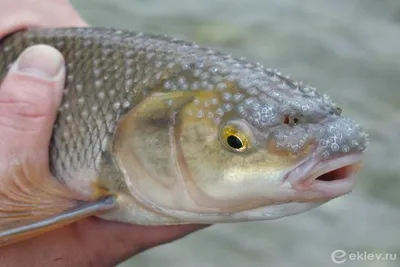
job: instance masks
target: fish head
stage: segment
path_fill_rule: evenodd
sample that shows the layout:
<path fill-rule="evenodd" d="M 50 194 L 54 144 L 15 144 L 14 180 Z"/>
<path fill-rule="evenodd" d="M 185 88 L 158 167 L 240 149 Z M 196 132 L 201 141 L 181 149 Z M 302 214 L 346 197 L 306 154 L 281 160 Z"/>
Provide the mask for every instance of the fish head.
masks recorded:
<path fill-rule="evenodd" d="M 230 222 L 273 219 L 303 212 L 335 198 L 350 193 L 355 184 L 354 174 L 359 169 L 367 142 L 367 135 L 354 120 L 342 116 L 340 108 L 325 94 L 321 94 L 312 87 L 297 83 L 275 71 L 263 68 L 260 64 L 254 64 L 239 60 L 229 64 L 222 60 L 217 64 L 183 64 L 187 67 L 158 82 L 156 87 L 163 89 L 152 94 L 125 116 L 120 126 L 115 153 L 131 194 L 140 204 L 178 222 Z"/>

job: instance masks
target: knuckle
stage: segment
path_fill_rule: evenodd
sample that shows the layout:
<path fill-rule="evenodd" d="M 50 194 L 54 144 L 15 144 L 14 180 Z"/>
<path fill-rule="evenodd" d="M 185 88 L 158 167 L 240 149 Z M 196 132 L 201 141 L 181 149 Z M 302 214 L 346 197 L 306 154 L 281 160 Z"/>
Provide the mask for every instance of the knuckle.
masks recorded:
<path fill-rule="evenodd" d="M 26 76 L 19 79 L 17 88 L 12 88 L 12 90 L 6 90 L 5 94 L 0 94 L 0 106 L 6 106 L 10 113 L 18 117 L 35 118 L 47 117 L 49 114 L 54 112 L 55 108 L 54 97 L 55 85 L 52 83 L 40 80 L 33 77 L 26 77 Z"/>
<path fill-rule="evenodd" d="M 41 130 L 41 125 L 45 122 L 50 119 L 51 115 L 48 113 L 42 111 L 44 110 L 36 109 L 37 105 L 27 102 L 25 103 L 0 103 L 0 124 L 4 129 L 4 127 L 19 131 L 23 131 L 34 132 Z"/>
<path fill-rule="evenodd" d="M 36 119 L 45 118 L 50 115 L 49 109 L 50 111 L 50 105 L 44 102 L 42 106 L 39 102 L 23 101 L 25 102 L 0 102 L 0 110 L 1 114 L 5 114 L 11 117 L 18 118 L 29 118 Z"/>
<path fill-rule="evenodd" d="M 36 132 L 42 130 L 43 124 L 47 124 L 47 122 L 55 116 L 56 108 L 57 103 L 54 96 L 55 92 L 55 84 L 54 84 L 31 77 L 22 76 L 14 78 L 18 79 L 2 85 L 0 91 L 0 126 L 20 131 Z"/>

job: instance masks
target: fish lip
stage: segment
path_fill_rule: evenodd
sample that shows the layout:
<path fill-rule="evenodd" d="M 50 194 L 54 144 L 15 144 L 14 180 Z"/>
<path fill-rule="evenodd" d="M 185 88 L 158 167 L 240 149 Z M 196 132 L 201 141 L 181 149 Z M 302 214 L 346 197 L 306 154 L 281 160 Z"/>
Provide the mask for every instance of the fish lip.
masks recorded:
<path fill-rule="evenodd" d="M 331 198 L 346 194 L 351 192 L 355 186 L 356 178 L 354 175 L 358 170 L 362 162 L 362 153 L 353 153 L 351 154 L 325 160 L 323 160 L 317 157 L 312 157 L 298 166 L 290 172 L 288 174 L 285 180 L 289 182 L 292 188 L 296 191 L 302 191 L 317 192 L 322 197 Z M 325 174 L 338 171 L 338 175 L 343 176 L 338 179 L 330 181 L 318 180 L 318 178 Z"/>

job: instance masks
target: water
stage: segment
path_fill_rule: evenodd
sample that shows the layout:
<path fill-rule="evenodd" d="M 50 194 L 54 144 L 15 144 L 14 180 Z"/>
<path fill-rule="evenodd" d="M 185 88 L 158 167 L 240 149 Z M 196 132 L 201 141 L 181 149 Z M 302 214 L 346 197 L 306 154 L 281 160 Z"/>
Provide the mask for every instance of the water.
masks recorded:
<path fill-rule="evenodd" d="M 262 267 L 267 266 L 305 266 L 309 267 L 332 266 L 400 267 L 400 166 L 400 94 L 400 1 L 396 0 L 302 0 L 168 0 L 88 0 L 82 1 L 74 0 L 74 4 L 82 15 L 94 26 L 109 26 L 167 34 L 233 53 L 278 69 L 296 79 L 301 80 L 329 93 L 341 106 L 346 114 L 358 120 L 371 135 L 371 144 L 366 156 L 365 166 L 358 175 L 359 181 L 357 188 L 353 194 L 333 201 L 319 208 L 303 214 L 273 221 L 214 226 L 167 245 L 150 250 L 123 263 L 119 267 L 141 266 L 164 267 L 189 266 L 193 267 L 236 266 Z M 387 260 L 349 260 L 340 266 L 332 262 L 331 253 L 336 249 L 342 249 L 348 252 L 397 253 L 397 261 Z"/>

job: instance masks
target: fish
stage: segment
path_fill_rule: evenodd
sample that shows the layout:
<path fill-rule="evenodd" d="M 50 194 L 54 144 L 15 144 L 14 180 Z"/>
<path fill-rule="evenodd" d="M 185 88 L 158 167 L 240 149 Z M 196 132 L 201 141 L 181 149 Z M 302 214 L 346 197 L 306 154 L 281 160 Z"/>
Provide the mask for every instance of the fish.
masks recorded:
<path fill-rule="evenodd" d="M 110 28 L 83 27 L 79 28 L 36 28 L 17 31 L 0 40 L 0 80 L 4 78 L 8 70 L 21 52 L 32 45 L 43 44 L 52 46 L 61 52 L 65 59 L 66 77 L 62 102 L 58 110 L 48 151 L 49 163 L 38 164 L 33 158 L 12 163 L 0 172 L 0 247 L 45 233 L 91 216 L 96 216 L 104 220 L 143 225 L 208 224 L 271 220 L 302 213 L 349 193 L 354 189 L 368 143 L 368 135 L 355 120 L 343 115 L 342 109 L 327 95 L 306 84 L 294 80 L 276 70 L 255 62 L 188 41 L 168 36 Z"/>

